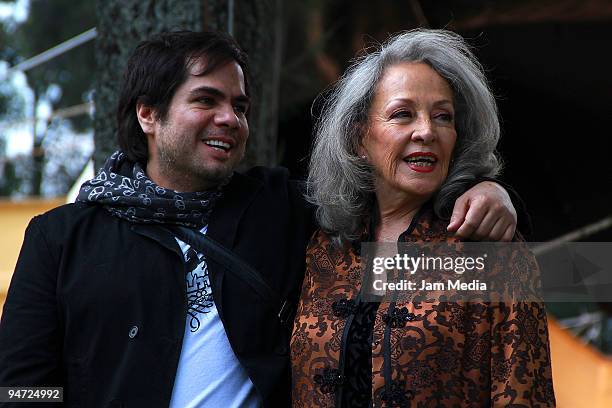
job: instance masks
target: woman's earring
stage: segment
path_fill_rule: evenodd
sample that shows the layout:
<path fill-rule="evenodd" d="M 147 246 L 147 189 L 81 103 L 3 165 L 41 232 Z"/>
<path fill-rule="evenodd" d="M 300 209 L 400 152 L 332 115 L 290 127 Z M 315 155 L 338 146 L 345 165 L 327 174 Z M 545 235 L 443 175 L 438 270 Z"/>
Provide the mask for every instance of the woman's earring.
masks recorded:
<path fill-rule="evenodd" d="M 367 156 L 366 155 L 362 155 L 361 158 L 361 159 L 366 160 L 367 158 Z"/>

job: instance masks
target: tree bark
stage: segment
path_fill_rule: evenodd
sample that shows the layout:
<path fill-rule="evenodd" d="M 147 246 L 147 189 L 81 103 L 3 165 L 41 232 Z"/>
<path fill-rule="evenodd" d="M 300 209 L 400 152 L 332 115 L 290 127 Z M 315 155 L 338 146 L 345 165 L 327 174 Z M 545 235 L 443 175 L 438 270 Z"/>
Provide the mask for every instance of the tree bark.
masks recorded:
<path fill-rule="evenodd" d="M 44 167 L 44 150 L 42 144 L 43 138 L 38 135 L 39 131 L 38 126 L 37 108 L 39 100 L 39 94 L 35 87 L 34 89 L 33 110 L 34 115 L 32 132 L 33 130 L 32 165 L 30 195 L 34 197 L 40 197 L 41 193 L 41 185 L 43 177 Z"/>
<path fill-rule="evenodd" d="M 234 36 L 249 55 L 252 81 L 251 86 L 252 107 L 249 119 L 250 136 L 242 168 L 258 165 L 273 165 L 278 163 L 277 145 L 278 95 L 280 80 L 282 25 L 282 0 L 129 0 L 99 0 L 97 6 L 98 17 L 97 60 L 99 78 L 94 99 L 96 108 L 94 119 L 95 137 L 95 150 L 94 159 L 96 168 L 102 165 L 106 157 L 117 148 L 115 115 L 116 105 L 121 78 L 129 54 L 138 42 L 161 30 L 178 28 L 196 30 L 202 29 L 227 31 L 231 28 Z"/>

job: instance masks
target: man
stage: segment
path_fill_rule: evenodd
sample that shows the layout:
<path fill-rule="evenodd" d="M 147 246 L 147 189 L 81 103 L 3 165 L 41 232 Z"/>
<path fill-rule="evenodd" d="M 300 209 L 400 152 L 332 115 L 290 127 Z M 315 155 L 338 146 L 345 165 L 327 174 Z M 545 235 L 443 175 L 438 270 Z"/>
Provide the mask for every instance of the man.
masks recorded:
<path fill-rule="evenodd" d="M 234 172 L 244 153 L 248 132 L 249 91 L 247 57 L 230 37 L 219 33 L 174 32 L 162 34 L 140 44 L 130 58 L 118 107 L 119 142 L 123 152 L 113 154 L 95 178 L 83 184 L 77 203 L 66 205 L 34 218 L 28 227 L 0 323 L 0 386 L 63 386 L 68 406 L 274 406 L 289 406 L 289 374 L 288 343 L 292 319 L 291 304 L 295 304 L 303 276 L 305 246 L 312 229 L 311 210 L 305 205 L 297 184 L 290 183 L 285 169 L 255 168 L 244 174 Z M 480 184 L 459 200 L 454 229 L 476 237 L 489 237 L 497 222 L 514 227 L 514 211 L 505 192 L 492 184 Z M 198 250 L 173 234 L 165 227 L 178 224 L 192 226 L 216 241 L 229 261 Z M 256 278 L 271 286 L 272 297 L 257 289 L 238 269 L 256 271 Z"/>

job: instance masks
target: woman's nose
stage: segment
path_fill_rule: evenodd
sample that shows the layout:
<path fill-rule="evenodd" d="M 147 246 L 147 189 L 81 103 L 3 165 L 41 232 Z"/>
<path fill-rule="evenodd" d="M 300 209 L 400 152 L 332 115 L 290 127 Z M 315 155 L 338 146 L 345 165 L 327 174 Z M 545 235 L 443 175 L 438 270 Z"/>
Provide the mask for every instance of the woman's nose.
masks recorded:
<path fill-rule="evenodd" d="M 415 126 L 416 126 L 412 134 L 411 140 L 416 142 L 420 142 L 426 144 L 432 143 L 435 139 L 435 133 L 432 122 L 429 118 L 421 118 L 416 121 Z"/>

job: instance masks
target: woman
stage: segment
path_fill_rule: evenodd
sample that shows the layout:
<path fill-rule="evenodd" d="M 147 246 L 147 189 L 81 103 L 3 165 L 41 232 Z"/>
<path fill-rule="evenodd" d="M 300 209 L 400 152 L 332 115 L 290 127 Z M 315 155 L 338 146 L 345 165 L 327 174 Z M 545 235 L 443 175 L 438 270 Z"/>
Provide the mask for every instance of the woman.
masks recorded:
<path fill-rule="evenodd" d="M 296 407 L 334 406 L 351 407 L 369 406 L 468 407 L 493 406 L 554 406 L 545 311 L 540 303 L 495 303 L 393 302 L 370 303 L 362 302 L 360 241 L 425 241 L 454 243 L 459 240 L 447 232 L 449 210 L 456 195 L 474 178 L 495 176 L 501 167 L 494 151 L 500 135 L 496 105 L 479 63 L 459 35 L 439 30 L 418 30 L 400 34 L 353 65 L 326 101 L 317 128 L 309 176 L 309 199 L 315 204 L 321 229 L 314 234 L 307 251 L 307 270 L 291 343 L 293 374 L 293 402 Z"/>

